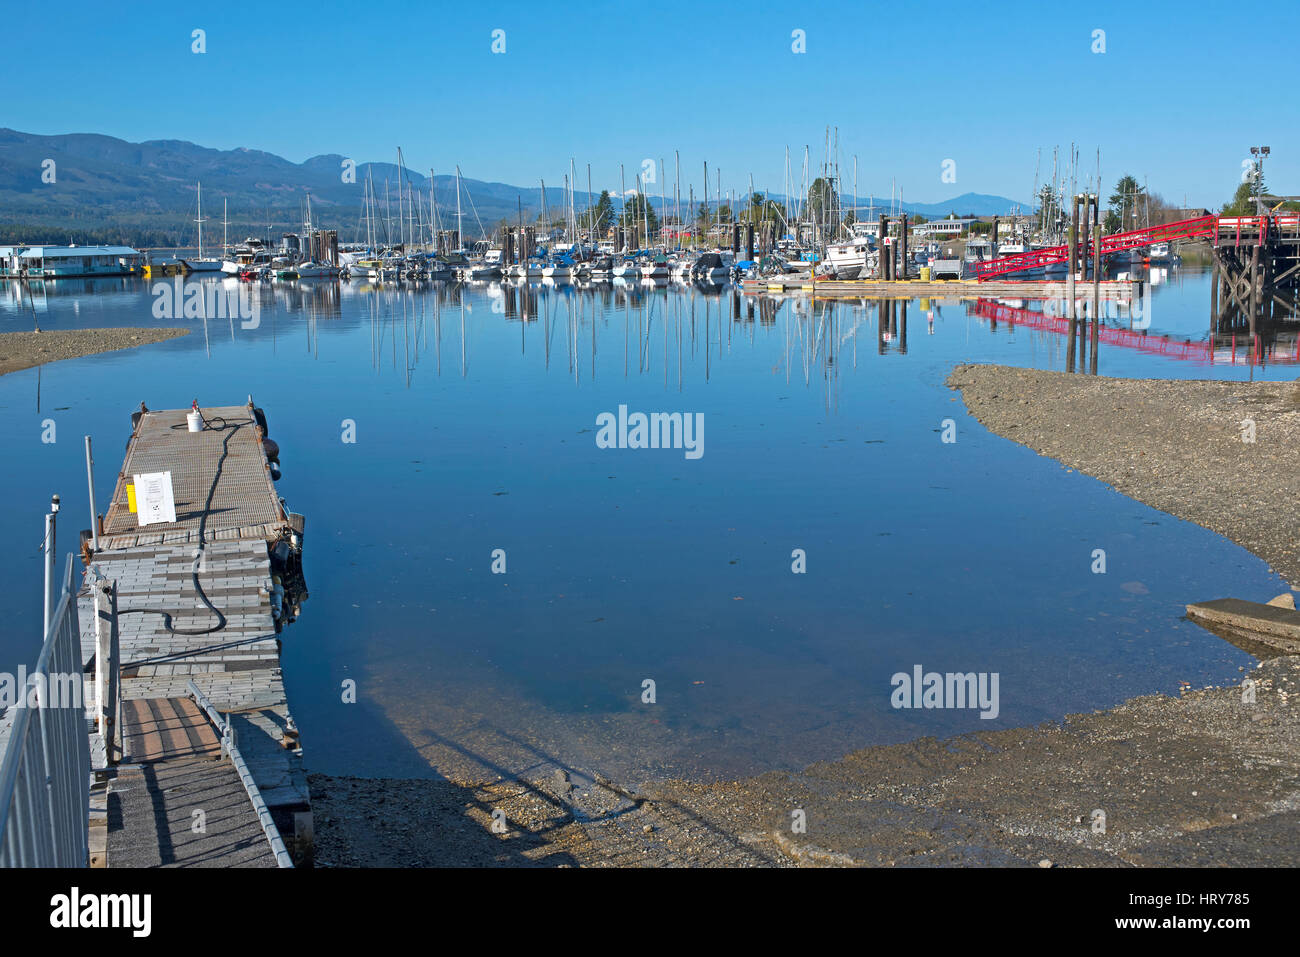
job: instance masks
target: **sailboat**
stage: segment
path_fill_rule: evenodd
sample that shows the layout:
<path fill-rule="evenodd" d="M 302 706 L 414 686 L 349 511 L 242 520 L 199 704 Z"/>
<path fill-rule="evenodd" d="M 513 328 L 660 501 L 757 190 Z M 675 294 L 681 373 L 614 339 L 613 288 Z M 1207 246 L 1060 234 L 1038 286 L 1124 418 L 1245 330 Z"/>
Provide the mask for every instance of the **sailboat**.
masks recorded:
<path fill-rule="evenodd" d="M 203 273 L 218 273 L 223 271 L 223 260 L 215 258 L 205 258 L 203 254 L 201 200 L 201 183 L 198 183 L 198 217 L 196 221 L 198 225 L 198 257 L 190 259 L 181 259 L 190 272 Z"/>
<path fill-rule="evenodd" d="M 228 224 L 227 201 L 223 197 L 223 252 L 224 256 L 221 266 L 221 271 L 228 275 L 238 275 L 241 267 L 238 262 L 231 258 L 230 247 L 228 241 Z"/>

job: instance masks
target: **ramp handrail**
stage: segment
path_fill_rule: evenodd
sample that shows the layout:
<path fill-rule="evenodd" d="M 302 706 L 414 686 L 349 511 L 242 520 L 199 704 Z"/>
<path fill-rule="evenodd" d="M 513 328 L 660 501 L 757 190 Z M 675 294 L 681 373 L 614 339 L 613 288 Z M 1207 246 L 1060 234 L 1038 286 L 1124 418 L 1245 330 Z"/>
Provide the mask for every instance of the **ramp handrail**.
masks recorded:
<path fill-rule="evenodd" d="M 196 685 L 192 679 L 186 684 L 189 694 L 221 733 L 221 749 L 230 759 L 243 784 L 279 867 L 293 868 L 293 862 L 281 835 L 246 763 L 236 744 L 236 736 L 228 716 L 222 716 Z"/>
<path fill-rule="evenodd" d="M 1102 256 L 1159 242 L 1217 236 L 1222 224 L 1218 217 L 1210 215 L 1110 235 L 1102 237 Z M 980 281 L 1042 265 L 1065 262 L 1069 259 L 1069 243 L 984 261 L 973 265 L 977 277 Z M 1086 252 L 1079 240 L 1076 245 L 1081 253 Z"/>
<path fill-rule="evenodd" d="M 19 690 L 20 697 L 11 707 L 11 723 L 0 766 L 0 867 L 88 867 L 89 790 L 91 773 L 88 734 L 84 703 L 83 667 L 76 595 L 73 585 L 73 555 L 67 555 L 62 591 L 36 663 Z"/>

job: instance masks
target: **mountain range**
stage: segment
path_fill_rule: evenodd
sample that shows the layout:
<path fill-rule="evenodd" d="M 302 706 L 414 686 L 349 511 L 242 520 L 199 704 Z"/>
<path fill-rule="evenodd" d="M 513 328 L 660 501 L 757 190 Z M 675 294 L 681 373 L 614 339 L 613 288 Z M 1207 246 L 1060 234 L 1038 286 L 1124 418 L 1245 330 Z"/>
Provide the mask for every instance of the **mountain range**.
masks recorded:
<path fill-rule="evenodd" d="M 174 245 L 194 242 L 197 182 L 203 186 L 205 238 L 215 242 L 220 235 L 223 201 L 230 219 L 232 240 L 250 233 L 276 232 L 299 228 L 306 196 L 310 194 L 314 223 L 338 229 L 344 242 L 364 234 L 364 182 L 371 178 L 382 217 L 397 216 L 398 167 L 395 163 L 357 162 L 354 176 L 345 176 L 352 161 L 339 154 L 318 155 L 299 164 L 265 151 L 244 148 L 218 150 L 179 140 L 157 140 L 135 143 L 100 134 L 37 135 L 0 127 L 0 241 L 95 242 L 117 241 L 143 245 Z M 461 201 L 466 237 L 477 236 L 480 222 L 487 231 L 503 219 L 514 222 L 521 212 L 531 222 L 542 207 L 542 186 L 523 187 L 461 176 Z M 903 210 L 927 216 L 1007 214 L 1018 203 L 1005 197 L 967 193 L 939 203 L 904 203 Z M 434 193 L 444 227 L 455 225 L 456 176 L 445 173 L 434 176 Z M 429 176 L 407 168 L 403 178 L 428 201 Z M 552 209 L 563 205 L 563 183 L 546 186 L 546 200 Z M 580 210 L 586 206 L 585 183 L 580 183 L 574 205 Z M 651 206 L 660 206 L 659 196 L 650 196 Z"/>

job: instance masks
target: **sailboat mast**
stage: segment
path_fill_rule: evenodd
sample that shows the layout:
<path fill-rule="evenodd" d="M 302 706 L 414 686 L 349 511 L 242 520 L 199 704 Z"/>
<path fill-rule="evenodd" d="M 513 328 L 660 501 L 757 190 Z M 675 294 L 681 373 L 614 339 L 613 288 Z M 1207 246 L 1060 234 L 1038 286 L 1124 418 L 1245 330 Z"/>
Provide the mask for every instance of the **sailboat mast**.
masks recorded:
<path fill-rule="evenodd" d="M 197 199 L 198 209 L 197 213 L 198 233 L 198 258 L 202 261 L 202 226 L 201 203 L 201 181 L 197 186 Z"/>
<path fill-rule="evenodd" d="M 708 176 L 707 161 L 704 161 L 704 181 L 703 191 L 702 208 L 706 215 L 705 233 L 706 237 L 712 224 L 712 215 L 709 209 L 707 196 Z"/>
<path fill-rule="evenodd" d="M 461 185 L 461 174 L 458 164 L 456 167 L 456 176 L 457 224 L 457 244 L 458 248 L 463 248 L 462 233 Z"/>
<path fill-rule="evenodd" d="M 401 147 L 397 148 L 397 169 L 399 206 L 398 223 L 398 233 L 399 239 L 404 249 L 406 237 L 406 223 L 404 217 L 402 174 L 402 156 Z"/>
<path fill-rule="evenodd" d="M 679 151 L 675 149 L 675 207 L 674 216 L 676 223 L 676 247 L 680 251 L 682 230 L 680 199 L 680 158 Z"/>

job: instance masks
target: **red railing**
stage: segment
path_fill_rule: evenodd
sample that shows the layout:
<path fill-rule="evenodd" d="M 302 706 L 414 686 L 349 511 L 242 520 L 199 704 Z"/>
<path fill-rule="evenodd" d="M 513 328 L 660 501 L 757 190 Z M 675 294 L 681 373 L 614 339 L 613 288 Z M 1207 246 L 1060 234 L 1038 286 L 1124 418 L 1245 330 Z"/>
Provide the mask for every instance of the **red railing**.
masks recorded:
<path fill-rule="evenodd" d="M 1102 323 L 1098 330 L 1099 341 L 1112 345 L 1164 356 L 1178 360 L 1189 360 L 1213 363 L 1219 362 L 1261 364 L 1264 358 L 1263 345 L 1257 336 L 1253 345 L 1243 335 L 1240 349 L 1236 337 L 1219 339 L 1215 344 L 1204 342 L 1190 342 L 1143 331 L 1111 327 Z M 974 315 L 991 321 L 1067 335 L 1069 331 L 1069 319 L 1022 308 L 1014 307 L 991 300 L 977 300 L 972 310 Z M 1275 348 L 1267 356 L 1271 363 L 1300 363 L 1300 337 L 1297 338 L 1292 355 Z M 1082 336 L 1091 336 L 1088 321 L 1078 320 L 1077 333 Z"/>
<path fill-rule="evenodd" d="M 1160 242 L 1216 236 L 1222 227 L 1219 217 L 1205 216 L 1102 237 L 1102 256 Z M 1051 264 L 1068 262 L 1068 243 L 1004 257 L 974 264 L 975 277 L 981 281 L 995 277 Z M 1076 244 L 1082 254 L 1082 242 Z M 1258 217 L 1242 219 L 1265 219 Z"/>

